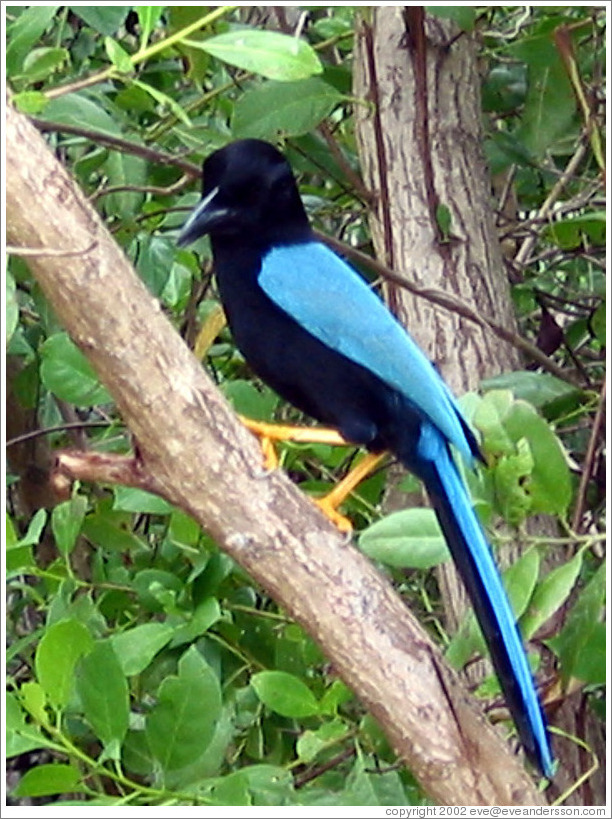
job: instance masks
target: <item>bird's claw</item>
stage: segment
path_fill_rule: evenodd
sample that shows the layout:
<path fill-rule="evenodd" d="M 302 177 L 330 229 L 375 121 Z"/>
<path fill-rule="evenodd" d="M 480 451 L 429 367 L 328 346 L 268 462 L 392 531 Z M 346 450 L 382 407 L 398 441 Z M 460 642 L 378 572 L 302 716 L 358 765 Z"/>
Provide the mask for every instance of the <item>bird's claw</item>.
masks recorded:
<path fill-rule="evenodd" d="M 330 501 L 328 495 L 326 497 L 315 499 L 314 502 L 328 520 L 334 524 L 339 531 L 346 534 L 350 537 L 354 528 L 350 519 L 338 512 L 334 505 Z"/>

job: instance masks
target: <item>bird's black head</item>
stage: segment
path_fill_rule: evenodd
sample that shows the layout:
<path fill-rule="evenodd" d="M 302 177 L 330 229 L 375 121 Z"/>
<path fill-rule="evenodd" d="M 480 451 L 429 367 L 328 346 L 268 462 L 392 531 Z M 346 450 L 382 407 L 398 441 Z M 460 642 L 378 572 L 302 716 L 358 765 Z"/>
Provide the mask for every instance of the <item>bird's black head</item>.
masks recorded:
<path fill-rule="evenodd" d="M 290 166 L 280 152 L 269 143 L 253 138 L 232 143 L 210 155 L 204 162 L 202 199 L 185 224 L 177 240 L 178 246 L 184 246 L 209 233 L 213 241 L 238 239 L 242 242 L 269 245 L 309 239 L 310 228 Z"/>

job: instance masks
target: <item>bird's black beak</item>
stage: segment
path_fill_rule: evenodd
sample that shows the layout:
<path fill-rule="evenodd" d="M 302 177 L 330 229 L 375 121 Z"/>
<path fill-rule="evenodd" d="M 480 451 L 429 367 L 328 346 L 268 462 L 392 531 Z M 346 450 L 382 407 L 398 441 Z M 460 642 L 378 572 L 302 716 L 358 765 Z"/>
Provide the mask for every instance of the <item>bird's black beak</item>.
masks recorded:
<path fill-rule="evenodd" d="M 230 208 L 214 203 L 219 191 L 217 186 L 212 191 L 202 198 L 183 227 L 176 240 L 178 247 L 185 247 L 216 228 L 224 224 L 231 212 Z"/>

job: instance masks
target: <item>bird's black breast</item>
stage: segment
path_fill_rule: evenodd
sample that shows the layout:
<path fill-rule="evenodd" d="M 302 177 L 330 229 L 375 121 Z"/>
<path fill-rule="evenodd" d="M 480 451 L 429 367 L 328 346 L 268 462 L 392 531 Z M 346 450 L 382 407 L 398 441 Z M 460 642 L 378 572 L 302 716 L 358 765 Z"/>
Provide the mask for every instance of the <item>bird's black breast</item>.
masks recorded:
<path fill-rule="evenodd" d="M 274 303 L 258 284 L 258 275 L 261 268 L 261 254 L 244 248 L 220 248 L 214 248 L 217 280 L 221 298 L 236 344 L 256 374 L 283 398 L 318 421 L 338 429 L 346 439 L 376 450 L 388 448 L 396 450 L 395 433 L 402 438 L 411 422 L 409 410 L 400 396 L 373 373 L 322 343 Z M 402 433 L 398 428 L 401 419 Z"/>

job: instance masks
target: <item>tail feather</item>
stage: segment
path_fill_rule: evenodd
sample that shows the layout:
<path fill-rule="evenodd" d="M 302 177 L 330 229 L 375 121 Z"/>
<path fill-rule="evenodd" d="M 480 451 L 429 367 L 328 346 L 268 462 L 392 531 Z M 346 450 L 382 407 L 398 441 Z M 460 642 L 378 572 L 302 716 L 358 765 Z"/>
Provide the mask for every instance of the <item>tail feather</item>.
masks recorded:
<path fill-rule="evenodd" d="M 490 652 L 491 658 L 527 756 L 547 776 L 551 775 L 552 759 L 546 725 L 518 628 L 484 533 L 473 509 L 464 484 L 451 457 L 448 445 L 436 429 L 428 425 L 422 434 L 419 444 L 420 471 L 455 563 L 468 593 Z"/>

